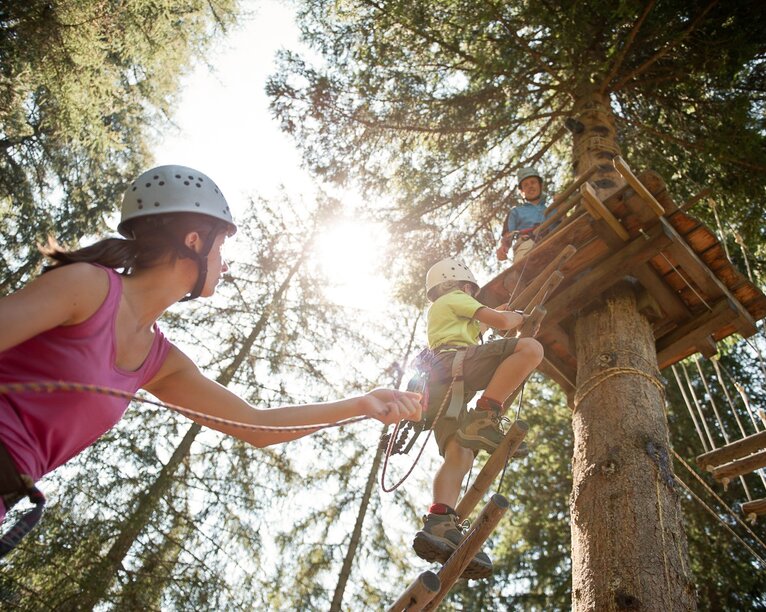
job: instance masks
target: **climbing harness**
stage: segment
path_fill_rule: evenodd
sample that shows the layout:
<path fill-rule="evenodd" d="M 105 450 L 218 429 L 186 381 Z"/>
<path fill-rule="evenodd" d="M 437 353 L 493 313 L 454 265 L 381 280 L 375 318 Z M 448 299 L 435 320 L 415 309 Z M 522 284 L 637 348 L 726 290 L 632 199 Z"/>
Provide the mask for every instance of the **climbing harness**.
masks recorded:
<path fill-rule="evenodd" d="M 0 559 L 6 556 L 21 541 L 24 536 L 32 530 L 39 521 L 42 515 L 46 500 L 45 496 L 36 486 L 31 477 L 25 474 L 20 474 L 4 445 L 0 442 L 0 495 L 7 512 L 24 497 L 28 497 L 30 501 L 34 504 L 34 508 L 28 511 L 4 534 L 0 538 Z"/>

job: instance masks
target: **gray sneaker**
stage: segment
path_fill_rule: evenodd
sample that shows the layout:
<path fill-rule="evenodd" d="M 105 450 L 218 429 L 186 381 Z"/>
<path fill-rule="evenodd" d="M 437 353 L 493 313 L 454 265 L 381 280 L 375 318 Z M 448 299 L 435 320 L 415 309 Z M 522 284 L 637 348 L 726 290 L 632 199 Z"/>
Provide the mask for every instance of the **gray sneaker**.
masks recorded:
<path fill-rule="evenodd" d="M 423 529 L 416 533 L 413 543 L 413 547 L 418 556 L 426 561 L 444 564 L 458 547 L 464 536 L 463 530 L 457 522 L 457 515 L 453 513 L 443 514 L 429 514 L 425 516 Z M 489 557 L 484 553 L 480 551 L 474 557 L 464 571 L 461 577 L 467 579 L 474 579 L 487 578 L 492 574 L 493 566 Z"/>
<path fill-rule="evenodd" d="M 475 451 L 484 450 L 491 454 L 495 451 L 507 433 L 503 427 L 511 423 L 509 419 L 491 410 L 472 410 L 463 414 L 456 437 L 460 445 Z M 512 457 L 521 458 L 529 455 L 529 448 L 523 439 Z"/>

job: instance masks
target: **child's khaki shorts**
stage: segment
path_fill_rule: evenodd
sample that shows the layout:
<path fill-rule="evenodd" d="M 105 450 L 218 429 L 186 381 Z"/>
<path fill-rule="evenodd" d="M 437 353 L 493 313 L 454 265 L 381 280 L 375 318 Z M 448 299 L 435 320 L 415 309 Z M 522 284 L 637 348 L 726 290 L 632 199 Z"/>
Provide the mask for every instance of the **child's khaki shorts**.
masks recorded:
<path fill-rule="evenodd" d="M 518 338 L 508 338 L 467 348 L 463 366 L 464 386 L 463 406 L 461 410 L 461 415 L 466 411 L 467 405 L 477 392 L 486 388 L 499 365 L 508 357 L 515 352 Z M 455 351 L 446 351 L 439 354 L 434 360 L 429 380 L 429 401 L 427 415 L 429 419 L 434 419 L 443 403 L 442 414 L 446 413 L 451 398 L 444 399 L 452 379 L 452 367 Z M 433 428 L 440 453 L 443 457 L 447 443 L 457 430 L 460 419 L 448 419 L 441 416 Z"/>

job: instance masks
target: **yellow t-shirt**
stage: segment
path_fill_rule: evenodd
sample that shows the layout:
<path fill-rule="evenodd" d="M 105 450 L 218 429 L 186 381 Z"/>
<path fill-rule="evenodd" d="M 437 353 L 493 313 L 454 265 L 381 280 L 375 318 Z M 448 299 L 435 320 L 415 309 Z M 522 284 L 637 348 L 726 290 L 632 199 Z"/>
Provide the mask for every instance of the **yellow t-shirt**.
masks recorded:
<path fill-rule="evenodd" d="M 484 305 L 463 291 L 455 290 L 440 297 L 429 308 L 427 316 L 427 330 L 429 347 L 433 349 L 442 345 L 472 346 L 478 344 L 481 330 L 479 321 L 473 318 L 477 310 Z"/>

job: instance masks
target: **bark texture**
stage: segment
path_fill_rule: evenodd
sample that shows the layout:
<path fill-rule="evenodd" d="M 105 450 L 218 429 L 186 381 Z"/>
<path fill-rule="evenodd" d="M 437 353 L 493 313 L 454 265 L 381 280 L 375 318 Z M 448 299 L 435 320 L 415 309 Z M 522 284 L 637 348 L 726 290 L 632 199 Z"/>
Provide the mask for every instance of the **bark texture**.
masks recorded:
<path fill-rule="evenodd" d="M 626 280 L 606 293 L 599 305 L 579 315 L 575 328 L 578 363 L 578 387 L 573 418 L 574 442 L 572 502 L 573 609 L 607 611 L 637 610 L 692 611 L 696 606 L 681 512 L 673 474 L 663 396 L 651 326 L 638 311 L 633 287 Z"/>

